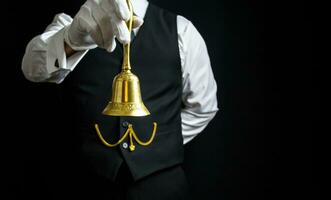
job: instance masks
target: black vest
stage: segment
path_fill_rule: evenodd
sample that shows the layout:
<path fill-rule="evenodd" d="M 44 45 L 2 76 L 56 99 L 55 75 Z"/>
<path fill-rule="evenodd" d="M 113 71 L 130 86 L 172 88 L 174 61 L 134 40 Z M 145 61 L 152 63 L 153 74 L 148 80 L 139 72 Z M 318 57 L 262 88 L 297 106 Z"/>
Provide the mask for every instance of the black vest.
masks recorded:
<path fill-rule="evenodd" d="M 74 142 L 82 159 L 84 165 L 89 165 L 96 173 L 107 178 L 114 179 L 122 162 L 126 162 L 133 176 L 137 180 L 154 172 L 183 162 L 183 147 L 180 112 L 181 108 L 182 78 L 180 58 L 178 46 L 177 24 L 176 15 L 168 12 L 149 3 L 143 25 L 131 45 L 131 56 L 132 72 L 140 79 L 141 90 L 143 101 L 152 114 L 145 117 L 112 117 L 103 115 L 102 112 L 112 96 L 112 79 L 121 71 L 122 56 L 122 49 L 119 43 L 114 52 L 109 53 L 99 48 L 89 51 L 74 70 L 68 76 L 61 85 L 64 106 L 66 110 L 68 127 L 66 128 L 75 139 Z M 103 145 L 97 135 L 93 124 L 98 122 L 101 132 L 107 141 L 111 143 L 118 141 L 120 137 L 126 131 L 125 122 L 133 123 L 133 128 L 141 140 L 145 141 L 150 138 L 153 127 L 153 122 L 157 122 L 158 126 L 154 141 L 147 147 L 135 143 L 136 149 L 132 152 L 128 149 L 123 148 L 122 145 L 112 148 Z M 129 144 L 128 138 L 124 141 Z"/>

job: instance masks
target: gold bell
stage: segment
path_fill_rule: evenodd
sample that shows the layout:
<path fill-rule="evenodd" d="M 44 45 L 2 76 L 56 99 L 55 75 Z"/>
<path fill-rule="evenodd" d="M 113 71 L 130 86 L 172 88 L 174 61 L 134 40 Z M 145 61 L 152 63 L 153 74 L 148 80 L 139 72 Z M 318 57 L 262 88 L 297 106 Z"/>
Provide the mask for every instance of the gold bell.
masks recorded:
<path fill-rule="evenodd" d="M 138 77 L 131 72 L 130 57 L 130 43 L 123 45 L 123 58 L 122 71 L 114 78 L 112 88 L 112 96 L 111 100 L 103 111 L 103 114 L 113 116 L 146 116 L 150 114 L 150 113 L 143 103 L 141 96 L 140 85 Z M 130 34 L 132 30 L 132 6 L 130 1 L 127 0 L 129 6 L 131 17 L 127 24 Z"/>
<path fill-rule="evenodd" d="M 113 81 L 112 90 L 112 98 L 105 109 L 103 110 L 103 114 L 107 115 L 116 116 L 145 116 L 150 114 L 150 113 L 145 106 L 141 98 L 140 85 L 138 77 L 129 70 L 123 70 L 122 68 L 122 72 L 115 77 Z"/>

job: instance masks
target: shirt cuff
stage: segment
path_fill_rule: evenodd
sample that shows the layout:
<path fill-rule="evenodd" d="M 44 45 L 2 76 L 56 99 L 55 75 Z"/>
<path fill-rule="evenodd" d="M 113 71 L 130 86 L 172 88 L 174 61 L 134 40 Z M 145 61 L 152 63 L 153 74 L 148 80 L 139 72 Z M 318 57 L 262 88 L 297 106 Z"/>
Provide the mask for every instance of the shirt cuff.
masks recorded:
<path fill-rule="evenodd" d="M 88 51 L 89 50 L 79 51 L 78 51 L 69 57 L 67 59 L 64 46 L 64 33 L 66 26 L 59 31 L 52 36 L 49 42 L 49 45 L 47 55 L 47 70 L 49 74 L 50 74 L 57 71 L 61 69 L 65 69 L 71 71 L 72 71 Z"/>

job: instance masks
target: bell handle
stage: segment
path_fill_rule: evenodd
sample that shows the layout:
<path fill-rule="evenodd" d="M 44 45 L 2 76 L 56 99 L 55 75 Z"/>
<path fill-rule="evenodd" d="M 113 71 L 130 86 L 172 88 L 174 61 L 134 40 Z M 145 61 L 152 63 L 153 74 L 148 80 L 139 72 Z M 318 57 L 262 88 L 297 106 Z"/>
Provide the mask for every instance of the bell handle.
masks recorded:
<path fill-rule="evenodd" d="M 122 71 L 127 71 L 131 70 L 130 57 L 130 50 L 131 36 L 133 20 L 133 7 L 131 1 L 132 0 L 127 0 L 127 2 L 130 14 L 130 17 L 127 23 L 127 26 L 130 34 L 129 35 L 130 38 L 129 43 L 125 44 L 123 44 L 123 58 Z"/>

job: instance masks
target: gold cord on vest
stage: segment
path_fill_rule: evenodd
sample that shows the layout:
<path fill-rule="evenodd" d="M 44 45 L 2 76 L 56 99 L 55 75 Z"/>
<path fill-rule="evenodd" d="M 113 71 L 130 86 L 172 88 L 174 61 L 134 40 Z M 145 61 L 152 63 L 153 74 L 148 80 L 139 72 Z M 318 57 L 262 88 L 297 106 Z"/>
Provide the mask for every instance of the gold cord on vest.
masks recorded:
<path fill-rule="evenodd" d="M 135 146 L 133 142 L 133 138 L 134 138 L 136 142 L 142 146 L 147 146 L 151 144 L 155 136 L 156 131 L 157 127 L 157 123 L 154 122 L 153 125 L 154 125 L 152 134 L 150 138 L 145 142 L 141 141 L 138 137 L 136 133 L 133 129 L 131 124 L 130 123 L 126 131 L 123 135 L 117 142 L 112 144 L 106 141 L 102 135 L 100 131 L 99 127 L 96 123 L 95 126 L 95 128 L 98 135 L 100 139 L 103 144 L 109 147 L 115 147 L 117 146 L 124 141 L 125 138 L 129 135 L 130 142 L 130 146 L 129 147 L 131 151 L 133 151 L 135 150 Z"/>

